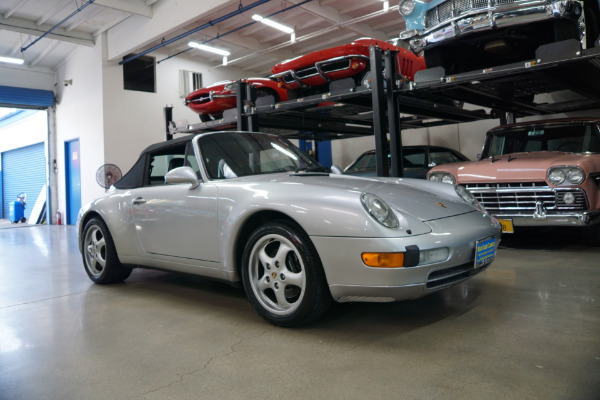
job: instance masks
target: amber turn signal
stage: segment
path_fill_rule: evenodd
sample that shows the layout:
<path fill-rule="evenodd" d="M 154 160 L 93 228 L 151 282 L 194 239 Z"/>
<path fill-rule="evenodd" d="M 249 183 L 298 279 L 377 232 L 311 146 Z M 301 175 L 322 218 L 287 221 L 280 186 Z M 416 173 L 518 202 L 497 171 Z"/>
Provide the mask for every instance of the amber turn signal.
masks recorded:
<path fill-rule="evenodd" d="M 404 253 L 362 253 L 362 259 L 365 265 L 370 267 L 383 268 L 400 268 L 404 266 Z"/>
<path fill-rule="evenodd" d="M 356 62 L 354 62 L 351 64 L 351 68 L 353 69 L 357 69 L 359 66 L 360 65 Z"/>

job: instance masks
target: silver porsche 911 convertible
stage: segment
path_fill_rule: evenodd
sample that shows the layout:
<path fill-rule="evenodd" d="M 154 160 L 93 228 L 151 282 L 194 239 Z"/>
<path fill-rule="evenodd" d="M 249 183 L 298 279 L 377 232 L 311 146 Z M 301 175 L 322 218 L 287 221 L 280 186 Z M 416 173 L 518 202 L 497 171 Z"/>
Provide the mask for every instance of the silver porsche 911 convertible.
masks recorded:
<path fill-rule="evenodd" d="M 500 226 L 463 187 L 420 180 L 393 178 L 366 178 L 335 174 L 308 157 L 288 141 L 275 135 L 243 132 L 212 132 L 168 141 L 147 147 L 130 171 L 102 197 L 85 205 L 78 217 L 79 244 L 86 272 L 95 283 L 104 284 L 125 280 L 134 267 L 156 268 L 200 275 L 243 285 L 251 304 L 262 317 L 276 325 L 291 326 L 306 323 L 320 316 L 332 302 L 368 301 L 383 302 L 417 298 L 461 282 L 486 269 L 494 258 L 500 239 Z"/>

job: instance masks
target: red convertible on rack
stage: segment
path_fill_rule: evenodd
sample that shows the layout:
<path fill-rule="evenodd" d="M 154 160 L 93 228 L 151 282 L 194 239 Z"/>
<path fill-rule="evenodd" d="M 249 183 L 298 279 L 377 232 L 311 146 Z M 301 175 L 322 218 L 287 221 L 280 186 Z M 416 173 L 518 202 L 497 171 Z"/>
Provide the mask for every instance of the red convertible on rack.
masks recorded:
<path fill-rule="evenodd" d="M 190 93 L 185 100 L 185 105 L 195 112 L 199 114 L 201 121 L 205 122 L 222 118 L 222 111 L 236 107 L 236 93 L 237 81 L 227 80 L 218 82 Z M 270 96 L 274 97 L 275 102 L 284 101 L 288 99 L 286 90 L 280 88 L 276 81 L 266 78 L 247 78 L 241 80 L 244 82 L 255 87 L 257 92 L 257 97 Z"/>
<path fill-rule="evenodd" d="M 384 41 L 367 38 L 360 38 L 349 44 L 318 51 L 278 63 L 271 70 L 271 77 L 279 81 L 282 87 L 291 90 L 296 90 L 305 87 L 313 87 L 326 85 L 329 81 L 352 77 L 359 82 L 369 68 L 369 46 L 376 46 L 384 50 L 398 51 L 396 60 L 398 71 L 409 80 L 413 80 L 415 72 L 426 68 L 423 57 L 417 56 L 411 52 Z"/>

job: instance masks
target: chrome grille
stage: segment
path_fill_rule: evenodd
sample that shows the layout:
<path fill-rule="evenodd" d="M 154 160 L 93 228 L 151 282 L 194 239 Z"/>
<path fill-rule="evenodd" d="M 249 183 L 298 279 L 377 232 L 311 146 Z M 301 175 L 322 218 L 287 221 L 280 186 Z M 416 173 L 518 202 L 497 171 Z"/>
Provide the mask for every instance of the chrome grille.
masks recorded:
<path fill-rule="evenodd" d="M 441 3 L 435 7 L 427 11 L 425 17 L 425 28 L 429 29 L 450 20 L 455 17 L 458 17 L 473 10 L 483 9 L 497 5 L 500 6 L 514 3 L 525 0 L 448 0 Z"/>
<path fill-rule="evenodd" d="M 452 1 L 446 1 L 448 2 L 441 3 L 438 7 L 438 17 L 440 22 L 442 22 L 448 20 L 452 18 Z"/>
<path fill-rule="evenodd" d="M 471 0 L 455 0 L 454 3 L 454 12 L 458 15 L 459 15 L 470 9 L 471 9 Z"/>
<path fill-rule="evenodd" d="M 438 24 L 437 9 L 437 7 L 427 11 L 425 17 L 425 28 L 429 28 Z"/>
<path fill-rule="evenodd" d="M 584 191 L 579 189 L 559 188 L 552 188 L 543 182 L 534 182 L 532 183 L 514 183 L 492 184 L 470 184 L 465 186 L 487 210 L 493 213 L 498 212 L 532 212 L 536 211 L 536 206 L 539 202 L 547 212 L 570 210 L 583 210 L 587 209 L 587 198 Z M 566 193 L 572 193 L 576 201 L 569 205 L 565 203 L 564 198 Z"/>

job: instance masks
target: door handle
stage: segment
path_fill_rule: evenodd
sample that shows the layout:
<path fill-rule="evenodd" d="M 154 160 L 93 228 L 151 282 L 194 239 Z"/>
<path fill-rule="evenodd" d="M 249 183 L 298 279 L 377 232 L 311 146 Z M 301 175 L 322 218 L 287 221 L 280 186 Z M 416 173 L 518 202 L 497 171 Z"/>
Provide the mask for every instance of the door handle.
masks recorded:
<path fill-rule="evenodd" d="M 132 200 L 132 204 L 135 205 L 143 204 L 147 201 L 145 199 L 141 197 L 138 197 Z"/>

